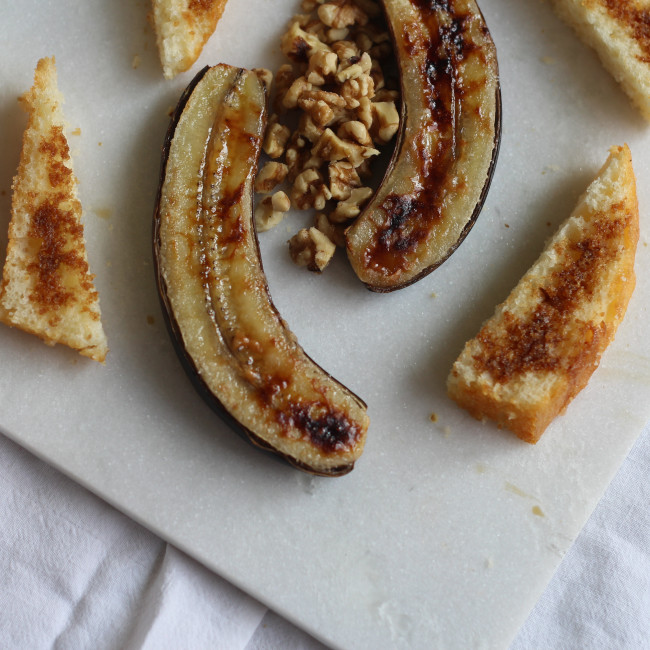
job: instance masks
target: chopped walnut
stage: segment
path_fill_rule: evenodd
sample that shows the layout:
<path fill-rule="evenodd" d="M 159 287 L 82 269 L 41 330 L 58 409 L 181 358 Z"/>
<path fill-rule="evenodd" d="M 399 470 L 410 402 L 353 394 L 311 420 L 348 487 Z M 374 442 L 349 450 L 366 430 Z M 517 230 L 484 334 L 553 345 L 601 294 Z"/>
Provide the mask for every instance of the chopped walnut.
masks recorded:
<path fill-rule="evenodd" d="M 347 39 L 350 33 L 350 29 L 346 28 L 342 28 L 336 29 L 332 28 L 325 31 L 325 38 L 327 43 L 332 44 L 338 41 Z"/>
<path fill-rule="evenodd" d="M 311 143 L 317 142 L 324 130 L 324 127 L 315 123 L 311 116 L 307 113 L 303 113 L 300 117 L 297 132 L 305 138 Z M 305 158 L 306 161 L 309 158 Z"/>
<path fill-rule="evenodd" d="M 347 40 L 342 40 L 332 44 L 331 48 L 336 54 L 339 60 L 340 64 L 349 65 L 357 61 L 360 57 L 361 53 L 355 42 Z"/>
<path fill-rule="evenodd" d="M 337 69 L 336 75 L 336 79 L 340 84 L 350 79 L 356 79 L 370 73 L 372 67 L 372 63 L 369 55 L 365 52 L 356 60 L 357 56 L 340 63 Z"/>
<path fill-rule="evenodd" d="M 373 46 L 368 52 L 370 56 L 374 59 L 379 60 L 385 59 L 391 55 L 393 51 L 391 43 L 388 41 L 384 41 Z"/>
<path fill-rule="evenodd" d="M 289 109 L 298 107 L 298 102 L 304 93 L 311 90 L 313 87 L 304 76 L 302 76 L 295 79 L 291 85 L 284 94 L 282 101 L 283 107 Z"/>
<path fill-rule="evenodd" d="M 371 99 L 374 95 L 374 83 L 372 77 L 368 74 L 364 74 L 359 77 L 353 79 L 349 79 L 344 82 L 341 87 L 341 93 L 346 101 L 346 105 L 352 109 L 358 108 L 361 102 L 361 98 L 367 98 Z"/>
<path fill-rule="evenodd" d="M 285 125 L 280 124 L 275 116 L 272 116 L 267 127 L 265 138 L 263 144 L 263 149 L 268 156 L 272 158 L 279 158 L 284 153 L 286 145 L 291 135 L 290 129 Z"/>
<path fill-rule="evenodd" d="M 313 85 L 318 86 L 322 86 L 325 82 L 333 77 L 337 70 L 338 58 L 335 52 L 322 50 L 317 52 L 309 58 L 308 68 L 306 74 L 307 81 Z"/>
<path fill-rule="evenodd" d="M 336 248 L 334 244 L 325 234 L 314 227 L 308 229 L 304 228 L 298 231 L 289 241 L 289 250 L 291 258 L 297 265 L 307 267 L 308 270 L 319 273 L 323 271 L 334 255 Z"/>
<path fill-rule="evenodd" d="M 301 9 L 306 12 L 310 12 L 317 8 L 320 3 L 316 0 L 302 0 L 301 5 Z"/>
<path fill-rule="evenodd" d="M 298 209 L 303 209 L 316 208 L 318 211 L 324 209 L 326 203 L 331 197 L 331 193 L 325 182 L 321 173 L 316 169 L 306 169 L 297 176 L 293 184 L 291 191 L 291 200 L 293 205 Z"/>
<path fill-rule="evenodd" d="M 366 159 L 358 166 L 355 169 L 361 179 L 368 179 L 372 178 L 373 174 L 371 167 L 371 159 Z"/>
<path fill-rule="evenodd" d="M 373 123 L 371 130 L 375 139 L 382 143 L 387 143 L 396 133 L 399 127 L 399 114 L 394 102 L 373 102 L 372 106 L 373 110 Z"/>
<path fill-rule="evenodd" d="M 372 60 L 371 63 L 370 75 L 373 80 L 375 90 L 375 94 L 385 86 L 385 79 L 383 71 L 380 64 L 377 60 Z"/>
<path fill-rule="evenodd" d="M 373 101 L 378 102 L 391 102 L 396 103 L 399 99 L 400 95 L 399 91 L 390 89 L 384 87 L 377 90 L 374 97 L 373 96 Z"/>
<path fill-rule="evenodd" d="M 329 50 L 329 46 L 319 39 L 317 35 L 307 32 L 302 28 L 298 19 L 294 19 L 291 23 L 289 29 L 282 38 L 281 43 L 282 52 L 290 59 L 296 62 L 306 62 L 311 55 L 320 50 Z"/>
<path fill-rule="evenodd" d="M 321 232 L 327 236 L 337 247 L 344 248 L 346 244 L 345 239 L 345 227 L 339 224 L 333 224 L 325 213 L 320 212 L 315 215 L 315 227 Z"/>
<path fill-rule="evenodd" d="M 371 197 L 373 193 L 372 189 L 368 187 L 360 187 L 352 189 L 349 197 L 345 200 L 338 202 L 336 207 L 329 217 L 334 223 L 342 223 L 355 218 L 359 215 L 363 206 Z"/>
<path fill-rule="evenodd" d="M 359 100 L 359 105 L 356 109 L 356 115 L 358 120 L 362 122 L 367 129 L 370 129 L 373 123 L 373 115 L 372 104 L 370 98 L 366 97 L 361 97 Z"/>
<path fill-rule="evenodd" d="M 361 145 L 339 138 L 331 129 L 327 128 L 312 149 L 313 154 L 324 160 L 330 161 L 349 160 L 355 168 L 365 159 L 379 154 L 378 150 L 371 147 Z"/>
<path fill-rule="evenodd" d="M 274 211 L 286 212 L 290 210 L 291 204 L 290 200 L 286 193 L 282 191 L 279 191 L 271 196 L 271 203 Z"/>
<path fill-rule="evenodd" d="M 280 184 L 286 179 L 288 172 L 288 168 L 286 164 L 274 161 L 269 161 L 260 170 L 256 178 L 254 188 L 257 193 L 271 193 L 275 187 Z"/>
<path fill-rule="evenodd" d="M 325 102 L 333 109 L 343 109 L 346 104 L 345 100 L 337 92 L 327 91 L 320 88 L 305 90 L 301 98 L 302 99 L 310 99 L 319 100 Z"/>
<path fill-rule="evenodd" d="M 348 0 L 338 0 L 334 2 L 327 2 L 321 5 L 317 11 L 318 16 L 323 23 L 328 26 L 337 29 L 344 28 L 354 24 L 365 25 L 368 21 L 368 16 L 360 7 Z"/>
<path fill-rule="evenodd" d="M 381 44 L 386 43 L 390 44 L 391 40 L 388 30 L 380 28 L 376 23 L 370 22 L 365 25 L 361 26 L 358 31 L 359 33 L 363 33 L 371 40 L 373 44 Z"/>
<path fill-rule="evenodd" d="M 272 195 L 264 198 L 257 206 L 254 213 L 256 225 L 258 231 L 266 231 L 276 226 L 284 217 L 285 213 L 289 210 L 291 206 L 289 198 L 284 191 L 279 191 Z"/>
<path fill-rule="evenodd" d="M 302 134 L 295 132 L 291 137 L 286 150 L 285 159 L 288 169 L 288 180 L 293 181 L 303 169 L 306 161 L 310 159 L 310 142 Z"/>
<path fill-rule="evenodd" d="M 361 121 L 352 120 L 342 123 L 337 130 L 337 136 L 343 139 L 351 140 L 357 143 L 365 146 L 372 147 L 373 143 L 372 139 L 367 127 Z"/>
<path fill-rule="evenodd" d="M 344 161 L 333 162 L 328 165 L 329 183 L 329 188 L 333 199 L 340 200 L 345 200 L 349 198 L 353 189 L 361 186 L 361 181 L 357 172 L 353 165 L 350 162 Z"/>
<path fill-rule="evenodd" d="M 292 65 L 288 64 L 283 64 L 278 70 L 275 77 L 274 84 L 275 95 L 273 105 L 274 110 L 279 113 L 285 110 L 284 103 L 283 105 L 284 96 L 295 80 L 296 78 Z"/>
<path fill-rule="evenodd" d="M 370 160 L 379 154 L 377 145 L 384 144 L 394 136 L 399 124 L 398 104 L 399 92 L 386 87 L 386 79 L 378 57 L 391 51 L 390 35 L 382 19 L 381 3 L 376 0 L 301 0 L 302 14 L 295 15 L 281 41 L 281 50 L 293 63 L 282 65 L 276 74 L 274 100 L 275 114 L 270 121 L 264 150 L 275 160 L 261 168 L 256 184 L 256 191 L 269 193 L 286 180 L 290 184 L 289 195 L 279 192 L 261 201 L 256 211 L 265 225 L 279 221 L 290 203 L 296 210 L 316 209 L 315 227 L 301 230 L 290 242 L 292 258 L 301 264 L 319 272 L 328 263 L 335 245 L 345 246 L 345 232 L 351 220 L 357 217 L 374 192 L 363 184 L 373 177 Z M 291 132 L 280 129 L 277 115 L 287 112 L 294 116 Z"/>
<path fill-rule="evenodd" d="M 362 52 L 368 52 L 374 45 L 372 39 L 366 33 L 362 32 L 358 32 L 355 36 L 355 43 L 358 48 Z"/>
<path fill-rule="evenodd" d="M 321 129 L 336 120 L 336 114 L 333 108 L 323 99 L 317 99 L 310 97 L 304 97 L 297 103 L 305 112 L 309 117 L 313 124 Z"/>

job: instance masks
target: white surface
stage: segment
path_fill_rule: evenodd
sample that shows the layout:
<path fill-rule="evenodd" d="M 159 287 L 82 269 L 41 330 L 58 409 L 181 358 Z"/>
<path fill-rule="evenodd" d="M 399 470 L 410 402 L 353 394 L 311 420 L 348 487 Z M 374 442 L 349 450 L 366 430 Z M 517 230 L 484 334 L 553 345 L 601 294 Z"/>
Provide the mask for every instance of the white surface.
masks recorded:
<path fill-rule="evenodd" d="M 322 278 L 294 270 L 283 247 L 289 233 L 284 225 L 262 238 L 263 256 L 274 300 L 309 354 L 367 401 L 372 422 L 366 452 L 351 475 L 336 480 L 309 478 L 245 445 L 201 402 L 181 370 L 162 324 L 151 269 L 150 229 L 162 141 L 171 107 L 192 74 L 170 83 L 162 80 L 152 33 L 146 23 L 148 3 L 30 2 L 4 10 L 0 35 L 1 116 L 0 224 L 8 219 L 10 181 L 17 165 L 23 118 L 14 97 L 29 87 L 37 58 L 55 53 L 68 119 L 82 134 L 71 138 L 86 216 L 89 256 L 97 278 L 111 352 L 104 368 L 61 348 L 48 349 L 27 334 L 0 329 L 0 426 L 8 435 L 211 568 L 334 647 L 503 647 L 511 640 L 650 415 L 650 344 L 646 334 L 649 266 L 645 217 L 637 261 L 639 283 L 622 327 L 591 383 L 533 448 L 507 433 L 471 420 L 444 397 L 444 379 L 462 345 L 537 256 L 547 235 L 568 213 L 605 158 L 609 146 L 628 141 L 635 159 L 642 217 L 649 206 L 650 131 L 588 50 L 555 18 L 546 4 L 484 0 L 482 7 L 499 51 L 504 105 L 504 131 L 499 162 L 488 201 L 473 231 L 454 256 L 432 275 L 409 289 L 383 297 L 362 290 L 341 258 Z M 280 31 L 297 4 L 290 1 L 232 2 L 200 62 L 276 67 Z"/>
<path fill-rule="evenodd" d="M 180 647 L 195 650 L 324 650 L 325 646 L 144 529 L 8 440 L 0 435 L 0 572 L 6 579 L 0 581 L 0 636 L 4 650 L 88 647 L 91 638 L 94 650 L 175 650 Z M 647 506 L 650 498 L 650 424 L 630 453 L 513 642 L 509 650 L 584 648 L 588 650 L 635 650 L 646 647 L 650 638 L 650 511 Z"/>

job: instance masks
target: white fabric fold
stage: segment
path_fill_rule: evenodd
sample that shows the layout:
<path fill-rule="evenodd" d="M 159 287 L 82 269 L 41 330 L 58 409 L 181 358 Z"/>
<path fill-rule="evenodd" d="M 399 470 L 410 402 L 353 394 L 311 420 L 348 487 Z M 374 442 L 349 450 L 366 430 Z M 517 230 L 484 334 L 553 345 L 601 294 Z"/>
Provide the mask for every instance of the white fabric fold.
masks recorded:
<path fill-rule="evenodd" d="M 569 550 L 552 579 L 514 641 L 510 650 L 550 649 L 557 650 L 580 648 L 586 650 L 638 650 L 650 648 L 650 425 L 648 425 L 618 472 L 575 542 Z"/>
<path fill-rule="evenodd" d="M 74 649 L 157 650 L 184 648 L 244 649 L 268 609 L 154 535 L 6 438 L 0 435 L 0 647 L 4 650 Z"/>

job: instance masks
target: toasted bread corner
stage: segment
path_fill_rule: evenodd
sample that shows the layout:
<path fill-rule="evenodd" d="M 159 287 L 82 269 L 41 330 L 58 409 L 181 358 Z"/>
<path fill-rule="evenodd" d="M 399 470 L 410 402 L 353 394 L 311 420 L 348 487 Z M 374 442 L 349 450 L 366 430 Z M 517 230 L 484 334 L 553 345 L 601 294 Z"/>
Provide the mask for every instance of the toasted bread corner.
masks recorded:
<path fill-rule="evenodd" d="M 65 131 L 65 123 L 62 109 L 63 97 L 58 88 L 54 57 L 40 59 L 36 68 L 33 87 L 20 98 L 28 114 L 28 123 L 24 133 L 19 167 L 12 186 L 12 209 L 7 250 L 0 290 L 0 321 L 37 335 L 50 345 L 62 343 L 99 362 L 104 362 L 108 348 L 102 324 L 98 297 L 89 268 L 81 220 L 82 208 L 77 196 L 75 179 Z"/>
<path fill-rule="evenodd" d="M 558 16 L 571 26 L 583 42 L 595 50 L 604 66 L 622 87 L 646 120 L 650 121 L 650 33 L 648 29 L 650 22 L 650 1 L 644 0 L 551 0 Z"/>
<path fill-rule="evenodd" d="M 612 147 L 606 162 L 571 214 L 547 244 L 540 257 L 472 340 L 468 341 L 452 368 L 447 384 L 449 396 L 476 418 L 493 420 L 529 443 L 536 443 L 552 420 L 565 409 L 588 382 L 623 318 L 635 285 L 634 261 L 639 234 L 639 218 L 635 179 L 629 147 Z"/>
<path fill-rule="evenodd" d="M 152 22 L 154 27 L 161 62 L 165 78 L 172 79 L 178 74 L 189 69 L 199 57 L 205 44 L 213 33 L 226 5 L 227 0 L 152 0 Z"/>

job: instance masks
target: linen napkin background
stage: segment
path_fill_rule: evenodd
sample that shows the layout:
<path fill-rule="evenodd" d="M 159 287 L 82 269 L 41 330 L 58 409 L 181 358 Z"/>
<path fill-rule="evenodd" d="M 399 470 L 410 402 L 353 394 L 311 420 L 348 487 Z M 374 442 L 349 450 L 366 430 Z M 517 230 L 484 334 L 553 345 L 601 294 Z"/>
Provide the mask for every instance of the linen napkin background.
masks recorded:
<path fill-rule="evenodd" d="M 4 650 L 45 649 L 167 650 L 182 648 L 221 650 L 324 650 L 323 645 L 81 487 L 0 434 L 0 645 Z M 642 649 L 650 646 L 650 425 L 647 427 L 512 644 L 510 650 L 599 649 Z"/>

